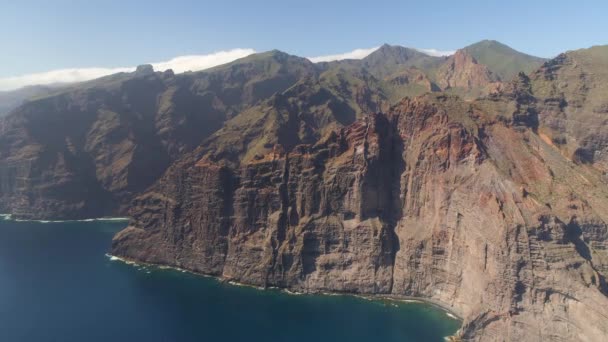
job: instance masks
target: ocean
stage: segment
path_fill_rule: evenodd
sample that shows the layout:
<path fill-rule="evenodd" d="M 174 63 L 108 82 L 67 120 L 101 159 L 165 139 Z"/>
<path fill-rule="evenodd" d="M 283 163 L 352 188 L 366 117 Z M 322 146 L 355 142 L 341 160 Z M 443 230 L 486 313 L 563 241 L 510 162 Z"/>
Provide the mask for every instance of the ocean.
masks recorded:
<path fill-rule="evenodd" d="M 169 269 L 123 263 L 107 255 L 113 234 L 123 228 L 127 222 L 115 221 L 60 222 L 18 222 L 0 218 L 0 341 L 56 341 L 60 342 L 79 341 L 177 341 L 283 341 L 288 342 L 335 341 L 443 341 L 445 337 L 455 333 L 461 323 L 436 307 L 423 303 L 405 303 L 367 299 L 343 295 L 295 295 L 277 290 L 264 290 L 227 284 L 215 279 Z"/>

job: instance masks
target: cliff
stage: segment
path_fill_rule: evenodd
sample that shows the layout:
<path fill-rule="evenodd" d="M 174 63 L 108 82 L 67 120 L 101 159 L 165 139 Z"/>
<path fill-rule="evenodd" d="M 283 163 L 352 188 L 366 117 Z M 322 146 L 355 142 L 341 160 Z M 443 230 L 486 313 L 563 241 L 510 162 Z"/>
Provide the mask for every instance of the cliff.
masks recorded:
<path fill-rule="evenodd" d="M 151 66 L 139 66 L 136 72 L 118 74 L 72 86 L 55 94 L 27 102 L 0 121 L 0 212 L 10 212 L 17 218 L 48 219 L 73 219 L 125 214 L 134 196 L 148 187 L 159 178 L 170 164 L 199 145 L 203 140 L 221 128 L 225 122 L 240 112 L 271 96 L 288 88 L 302 78 L 317 74 L 314 65 L 307 60 L 275 51 L 244 58 L 233 63 L 204 72 L 175 75 L 172 71 L 154 72 Z"/>
<path fill-rule="evenodd" d="M 437 70 L 435 75 L 438 86 L 443 90 L 471 99 L 493 92 L 499 85 L 500 78 L 490 71 L 486 65 L 481 64 L 464 49 L 458 51 L 447 59 Z"/>
<path fill-rule="evenodd" d="M 297 144 L 314 142 L 332 130 L 347 125 L 371 112 L 380 111 L 408 96 L 441 91 L 437 83 L 437 70 L 446 70 L 440 74 L 446 90 L 469 99 L 494 90 L 490 71 L 470 58 L 431 57 L 415 50 L 397 46 L 384 45 L 364 59 L 317 64 L 276 50 L 253 55 L 201 72 L 175 75 L 172 71 L 155 72 L 151 65 L 141 65 L 134 73 L 121 73 L 82 83 L 61 85 L 39 94 L 0 119 L 0 212 L 11 212 L 15 217 L 33 219 L 72 219 L 125 214 L 133 198 L 153 184 L 170 165 L 220 131 L 206 149 L 216 148 L 230 156 L 265 154 L 276 142 L 290 148 Z M 248 131 L 248 140 L 239 140 L 229 135 Z M 283 127 L 280 134 L 275 134 L 275 127 Z M 259 118 L 264 124 L 255 123 Z M 11 97 L 19 97 L 12 91 Z"/>
<path fill-rule="evenodd" d="M 608 334 L 607 261 L 607 188 L 601 181 L 601 174 L 591 169 L 579 169 L 536 133 L 535 119 L 523 120 L 520 112 L 512 112 L 514 93 L 469 103 L 444 95 L 407 99 L 383 113 L 369 115 L 311 144 L 299 145 L 287 150 L 277 144 L 268 154 L 236 163 L 210 159 L 206 153 L 193 153 L 171 167 L 153 187 L 134 201 L 129 227 L 115 236 L 111 253 L 125 258 L 178 267 L 258 286 L 279 286 L 306 292 L 329 291 L 417 296 L 433 299 L 449 307 L 464 318 L 461 336 L 471 340 L 600 340 Z"/>

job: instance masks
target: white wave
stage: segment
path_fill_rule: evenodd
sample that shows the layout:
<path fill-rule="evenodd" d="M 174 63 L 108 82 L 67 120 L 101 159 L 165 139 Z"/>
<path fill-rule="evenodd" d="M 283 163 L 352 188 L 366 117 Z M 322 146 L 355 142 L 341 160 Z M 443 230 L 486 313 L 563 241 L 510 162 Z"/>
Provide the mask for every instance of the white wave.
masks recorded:
<path fill-rule="evenodd" d="M 424 303 L 423 301 L 411 299 L 403 299 L 401 300 L 396 300 L 398 301 L 406 303 Z"/>
<path fill-rule="evenodd" d="M 284 292 L 290 295 L 303 295 L 303 293 L 295 291 L 291 291 L 287 289 L 285 289 Z"/>
<path fill-rule="evenodd" d="M 354 295 L 354 297 L 365 300 L 370 301 L 372 301 L 376 299 L 382 299 L 381 297 L 375 298 L 369 297 L 371 296 L 359 295 Z"/>
<path fill-rule="evenodd" d="M 227 283 L 234 286 L 243 287 L 247 287 L 256 289 L 261 290 L 265 290 L 265 288 L 263 287 L 252 285 L 245 284 L 234 281 L 228 281 Z"/>
<path fill-rule="evenodd" d="M 458 317 L 457 317 L 451 313 L 450 312 L 446 312 L 446 315 L 451 318 L 455 320 L 458 320 Z"/>
<path fill-rule="evenodd" d="M 18 219 L 13 219 L 11 214 L 2 214 L 0 216 L 5 220 L 11 220 L 17 222 L 33 222 L 46 224 L 49 223 L 59 223 L 82 222 L 125 222 L 129 220 L 129 218 L 121 217 L 110 217 L 94 218 L 75 220 L 40 220 Z"/>
<path fill-rule="evenodd" d="M 119 261 L 124 263 L 128 265 L 131 265 L 137 268 L 139 268 L 146 265 L 143 265 L 133 261 L 121 258 L 122 257 L 115 256 L 108 253 L 106 253 L 105 256 L 109 258 L 112 261 Z"/>

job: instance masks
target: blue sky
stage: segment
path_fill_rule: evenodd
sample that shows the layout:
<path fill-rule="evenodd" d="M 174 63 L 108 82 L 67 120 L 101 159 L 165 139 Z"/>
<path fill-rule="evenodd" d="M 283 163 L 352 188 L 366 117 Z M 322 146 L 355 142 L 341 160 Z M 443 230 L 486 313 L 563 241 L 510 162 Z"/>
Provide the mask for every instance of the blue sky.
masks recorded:
<path fill-rule="evenodd" d="M 4 1 L 0 6 L 0 23 L 2 51 L 0 55 L 0 78 L 67 68 L 131 66 L 147 62 L 164 61 L 183 55 L 201 55 L 238 48 L 245 48 L 263 51 L 276 48 L 297 55 L 309 57 L 343 53 L 354 49 L 376 47 L 385 42 L 409 47 L 454 50 L 483 39 L 495 39 L 529 54 L 550 57 L 566 50 L 608 43 L 608 1 L 493 1 L 381 1 L 320 1 L 316 0 L 298 1 L 155 1 L 108 0 L 104 1 L 32 1 Z"/>

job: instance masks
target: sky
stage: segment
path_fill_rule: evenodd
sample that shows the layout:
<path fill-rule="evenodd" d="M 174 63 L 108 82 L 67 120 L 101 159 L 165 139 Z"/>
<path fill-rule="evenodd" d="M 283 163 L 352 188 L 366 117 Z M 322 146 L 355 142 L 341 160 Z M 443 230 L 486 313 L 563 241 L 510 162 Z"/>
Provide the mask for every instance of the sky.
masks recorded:
<path fill-rule="evenodd" d="M 525 53 L 543 57 L 552 57 L 564 51 L 608 43 L 608 1 L 561 1 L 505 0 L 465 1 L 390 1 L 272 0 L 260 1 L 120 0 L 85 0 L 21 1 L 0 0 L 0 91 L 29 84 L 80 80 L 118 71 L 132 70 L 138 64 L 153 63 L 156 68 L 192 69 L 197 70 L 224 63 L 251 53 L 277 49 L 316 61 L 340 58 L 361 58 L 383 43 L 395 44 L 430 51 L 434 54 L 448 54 L 457 49 L 484 39 L 495 39 Z"/>

